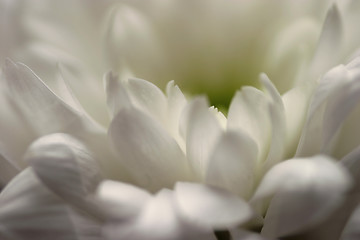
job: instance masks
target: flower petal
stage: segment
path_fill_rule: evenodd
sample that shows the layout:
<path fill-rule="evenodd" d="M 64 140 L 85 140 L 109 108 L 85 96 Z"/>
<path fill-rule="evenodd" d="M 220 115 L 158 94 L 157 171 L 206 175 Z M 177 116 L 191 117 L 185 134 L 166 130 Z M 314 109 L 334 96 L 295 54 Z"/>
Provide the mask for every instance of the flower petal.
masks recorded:
<path fill-rule="evenodd" d="M 180 240 L 184 239 L 195 240 L 215 240 L 216 238 L 210 229 L 203 228 L 192 225 L 179 215 L 177 206 L 173 194 L 170 190 L 164 189 L 148 200 L 138 218 L 133 221 L 123 224 L 122 222 L 109 224 L 105 229 L 106 237 L 112 240 L 122 239 L 131 240 L 138 240 L 142 239 L 155 240 Z"/>
<path fill-rule="evenodd" d="M 148 192 L 144 190 L 128 184 L 120 182 L 107 180 L 101 183 L 98 188 L 97 193 L 97 197 L 102 201 L 104 210 L 108 218 L 122 219 L 135 216 L 140 213 L 140 212 L 143 207 L 151 197 L 151 196 Z"/>
<path fill-rule="evenodd" d="M 155 119 L 162 123 L 166 122 L 165 120 L 167 108 L 167 102 L 166 98 L 164 94 L 158 87 L 151 83 L 145 80 L 141 79 L 132 78 L 120 82 L 115 75 L 109 74 L 106 77 L 106 88 L 108 96 L 108 103 L 110 108 L 115 116 L 122 108 L 131 106 L 137 108 L 151 116 Z"/>
<path fill-rule="evenodd" d="M 165 130 L 159 123 L 146 114 L 136 109 L 129 108 L 121 110 L 112 122 L 109 131 L 110 138 L 115 148 L 120 155 L 122 163 L 126 166 L 137 182 L 142 186 L 153 191 L 160 189 L 166 186 L 170 188 L 177 181 L 183 179 L 189 179 L 189 166 L 183 153 L 176 142 Z"/>
<path fill-rule="evenodd" d="M 27 239 L 46 240 L 50 239 L 61 240 L 69 240 L 67 239 L 82 240 L 88 239 L 95 240 L 102 240 L 101 231 L 99 224 L 96 220 L 80 214 L 60 200 L 58 197 L 53 194 L 45 187 L 41 183 L 33 172 L 29 167 L 21 173 L 9 183 L 7 187 L 0 193 L 0 235 L 1 239 L 9 239 L 18 240 Z"/>
<path fill-rule="evenodd" d="M 130 98 L 124 87 L 122 83 L 121 85 L 118 79 L 118 76 L 111 72 L 109 72 L 104 76 L 105 88 L 107 95 L 107 104 L 109 109 L 112 116 L 113 118 L 123 107 L 127 107 L 131 106 L 131 102 Z"/>
<path fill-rule="evenodd" d="M 175 139 L 179 144 L 181 148 L 185 151 L 185 142 L 180 133 L 180 121 L 181 117 L 180 117 L 185 107 L 186 107 L 187 101 L 185 97 L 178 86 L 176 85 L 175 85 L 174 81 L 170 81 L 167 85 L 166 90 L 166 92 L 168 100 L 167 113 L 168 125 L 168 129 L 170 133 Z"/>
<path fill-rule="evenodd" d="M 87 196 L 93 192 L 100 181 L 100 171 L 98 166 L 92 155 L 86 147 L 82 143 L 68 135 L 67 134 L 57 134 L 47 135 L 37 140 L 31 145 L 26 153 L 25 158 L 33 168 L 35 173 L 44 184 L 52 191 L 62 198 L 80 206 L 84 204 Z"/>
<path fill-rule="evenodd" d="M 175 189 L 175 194 L 177 203 L 182 214 L 191 221 L 198 225 L 221 230 L 236 226 L 247 221 L 252 217 L 253 213 L 249 205 L 244 201 L 226 190 L 205 185 L 182 182 L 177 182 Z"/>
<path fill-rule="evenodd" d="M 8 61 L 3 69 L 3 74 L 1 80 L 7 102 L 6 106 L 12 106 L 7 109 L 6 116 L 1 117 L 0 140 L 1 151 L 4 156 L 15 163 L 19 164 L 26 147 L 36 138 L 40 136 L 55 132 L 68 132 L 74 135 L 80 135 L 87 131 L 88 126 L 94 132 L 100 130 L 87 119 L 67 105 L 52 92 L 47 87 L 29 68 L 22 64 L 16 64 Z"/>
<path fill-rule="evenodd" d="M 356 59 L 346 66 L 338 66 L 329 71 L 320 82 L 318 87 L 315 92 L 310 106 L 309 113 L 299 144 L 296 155 L 299 156 L 309 156 L 321 152 L 321 153 L 332 154 L 334 150 L 334 143 L 335 143 L 342 124 L 358 104 L 360 97 L 360 72 L 358 67 L 352 67 L 352 64 Z"/>
<path fill-rule="evenodd" d="M 351 181 L 345 169 L 328 157 L 324 156 L 318 156 L 310 158 L 288 160 L 275 166 L 266 174 L 253 198 L 255 201 L 265 197 L 274 196 L 267 211 L 262 232 L 266 237 L 281 237 L 290 234 L 296 233 L 320 222 L 340 205 L 344 199 L 351 185 Z"/>
<path fill-rule="evenodd" d="M 215 145 L 222 130 L 221 129 L 220 124 L 215 115 L 211 113 L 209 109 L 205 98 L 196 98 L 190 103 L 188 111 L 187 127 L 186 132 L 186 151 L 188 159 L 194 170 L 198 172 L 203 179 L 206 173 L 211 152 Z"/>
<path fill-rule="evenodd" d="M 342 46 L 343 37 L 343 25 L 341 15 L 338 7 L 335 2 L 329 10 L 327 14 L 317 48 L 314 55 L 311 66 L 312 70 L 312 74 L 317 78 L 321 74 L 331 67 L 338 63 L 335 60 L 339 59 L 341 52 L 339 46 Z"/>
<path fill-rule="evenodd" d="M 257 147 L 255 142 L 245 134 L 239 131 L 230 131 L 223 133 L 214 149 L 210 159 L 206 177 L 206 182 L 214 186 L 223 187 L 232 192 L 246 199 L 252 194 L 255 181 L 254 173 L 257 159 Z"/>
<path fill-rule="evenodd" d="M 263 159 L 265 158 L 269 148 L 269 143 L 271 135 L 271 122 L 270 118 L 268 114 L 268 105 L 267 99 L 264 93 L 257 89 L 252 87 L 243 87 L 241 91 L 237 92 L 236 94 L 231 102 L 228 115 L 228 130 L 234 130 L 239 129 L 243 131 L 249 135 L 257 144 L 259 151 L 259 159 Z"/>
<path fill-rule="evenodd" d="M 265 167 L 264 171 L 271 168 L 275 164 L 282 160 L 284 153 L 285 134 L 286 126 L 284 107 L 281 96 L 275 87 L 266 74 L 260 74 L 260 80 L 265 88 L 270 98 L 268 105 L 269 110 L 269 114 L 271 122 L 271 143 L 270 147 L 265 163 L 264 167 Z"/>

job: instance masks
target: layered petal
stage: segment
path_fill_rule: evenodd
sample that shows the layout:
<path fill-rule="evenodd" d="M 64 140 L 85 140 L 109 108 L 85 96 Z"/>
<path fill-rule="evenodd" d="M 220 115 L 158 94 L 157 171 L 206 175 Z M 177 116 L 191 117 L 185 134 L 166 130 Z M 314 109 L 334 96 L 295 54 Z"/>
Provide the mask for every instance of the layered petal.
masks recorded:
<path fill-rule="evenodd" d="M 309 158 L 288 160 L 273 167 L 264 177 L 253 198 L 253 201 L 270 196 L 274 196 L 267 211 L 262 232 L 265 236 L 272 237 L 282 237 L 291 234 L 293 234 L 322 222 L 336 209 L 342 204 L 351 185 L 351 179 L 345 169 L 328 157 L 322 155 Z"/>
<path fill-rule="evenodd" d="M 82 240 L 88 239 L 95 240 L 102 240 L 101 228 L 98 221 L 90 217 L 85 214 L 81 214 L 73 208 L 66 204 L 41 184 L 30 167 L 21 173 L 15 178 L 11 182 L 1 193 L 0 198 L 0 235 L 1 239 L 18 240 L 27 239 L 46 240 L 50 239 L 63 240 L 67 239 Z"/>
<path fill-rule="evenodd" d="M 223 230 L 230 227 L 234 227 L 249 220 L 249 219 L 253 217 L 253 213 L 249 205 L 245 201 L 231 193 L 223 189 L 206 185 L 183 182 L 177 182 L 175 189 L 175 195 L 176 201 L 182 215 L 187 219 L 195 224 L 217 230 Z"/>
<path fill-rule="evenodd" d="M 210 229 L 194 226 L 180 215 L 173 193 L 169 190 L 163 189 L 154 196 L 147 200 L 137 218 L 129 222 L 110 222 L 104 229 L 107 239 L 114 240 L 122 239 L 131 240 L 145 239 L 154 240 L 180 240 L 184 239 L 197 240 L 215 240 L 216 238 Z"/>
<path fill-rule="evenodd" d="M 68 132 L 80 136 L 87 132 L 95 132 L 101 130 L 81 114 L 70 107 L 60 99 L 28 68 L 22 64 L 15 64 L 8 61 L 3 70 L 3 74 L 1 78 L 2 85 L 5 95 L 6 105 L 8 108 L 2 109 L 1 126 L 1 136 L 0 145 L 2 154 L 8 159 L 15 162 L 13 164 L 21 165 L 20 160 L 25 150 L 31 141 L 40 136 L 55 132 Z"/>
<path fill-rule="evenodd" d="M 82 143 L 68 135 L 64 134 L 53 134 L 42 137 L 31 144 L 25 155 L 25 159 L 34 170 L 36 174 L 43 183 L 43 184 L 60 197 L 80 207 L 86 207 L 87 199 L 89 195 L 93 193 L 101 179 L 101 173 L 98 165 L 91 152 Z M 88 208 L 93 206 L 89 205 Z"/>
<path fill-rule="evenodd" d="M 107 218 L 112 219 L 121 220 L 125 220 L 129 221 L 132 217 L 136 217 L 140 213 L 142 209 L 152 196 L 146 191 L 142 189 L 132 185 L 116 181 L 106 180 L 101 183 L 98 187 L 96 197 L 101 201 L 102 207 L 105 212 Z"/>
<path fill-rule="evenodd" d="M 112 122 L 109 131 L 109 136 L 116 150 L 119 154 L 119 159 L 128 169 L 138 184 L 153 191 L 166 187 L 171 188 L 176 181 L 190 179 L 190 168 L 184 154 L 177 143 L 160 124 L 148 115 L 134 108 L 128 108 L 119 112 Z"/>
<path fill-rule="evenodd" d="M 213 113 L 210 112 L 205 98 L 197 98 L 192 101 L 189 105 L 187 111 L 187 117 L 185 126 L 186 132 L 186 154 L 188 159 L 194 170 L 199 174 L 201 178 L 204 178 L 207 170 L 212 150 L 215 146 L 222 131 L 220 124 L 218 120 Z"/>
<path fill-rule="evenodd" d="M 255 182 L 255 169 L 258 150 L 255 142 L 248 136 L 241 132 L 235 131 L 233 132 L 229 131 L 222 134 L 217 144 L 216 145 L 210 158 L 206 175 L 206 182 L 212 185 L 224 188 L 244 198 L 249 198 L 253 190 Z"/>
<path fill-rule="evenodd" d="M 358 105 L 360 88 L 359 86 L 360 72 L 359 68 L 355 63 L 359 61 L 357 58 L 346 66 L 340 65 L 329 71 L 320 82 L 312 98 L 307 119 L 304 127 L 298 148 L 296 154 L 298 156 L 309 156 L 317 153 L 336 154 L 336 148 L 337 138 L 341 132 L 341 126 Z M 351 145 L 357 146 L 358 142 L 350 142 Z"/>

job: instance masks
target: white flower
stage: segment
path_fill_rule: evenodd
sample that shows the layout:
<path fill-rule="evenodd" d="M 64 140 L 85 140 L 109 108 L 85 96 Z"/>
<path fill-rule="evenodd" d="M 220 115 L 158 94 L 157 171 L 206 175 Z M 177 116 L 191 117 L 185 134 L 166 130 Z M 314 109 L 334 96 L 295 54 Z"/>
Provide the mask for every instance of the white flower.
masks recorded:
<path fill-rule="evenodd" d="M 328 70 L 333 65 L 350 58 L 349 53 L 355 49 L 357 35 L 350 36 L 348 18 L 341 17 L 339 8 L 348 11 L 350 20 L 355 3 L 334 5 L 328 13 L 313 57 L 299 58 L 305 65 L 293 63 L 298 71 L 290 70 L 296 76 L 288 83 L 284 83 L 285 73 L 274 86 L 266 74 L 261 74 L 258 87 L 244 87 L 234 95 L 226 117 L 214 107 L 209 107 L 206 97 L 198 97 L 188 100 L 172 81 L 168 83 L 165 94 L 152 83 L 136 78 L 124 79 L 122 64 L 136 74 L 149 73 L 149 78 L 163 73 L 166 78 L 171 73 L 182 82 L 188 74 L 180 63 L 186 63 L 170 51 L 161 55 L 168 43 L 158 45 L 162 34 L 169 34 L 177 39 L 177 32 L 170 31 L 166 21 L 164 33 L 154 34 L 158 21 L 187 12 L 190 20 L 194 19 L 195 5 L 178 2 L 137 1 L 116 7 L 110 15 L 106 45 L 113 69 L 119 76 L 111 71 L 104 75 L 105 92 L 97 88 L 100 81 L 91 80 L 86 91 L 75 85 L 84 78 L 75 79 L 66 70 L 70 66 L 79 71 L 79 62 L 65 60 L 65 68 L 61 70 L 61 85 L 53 88 L 57 95 L 25 65 L 7 60 L 1 69 L 0 148 L 1 180 L 6 182 L 13 178 L 0 195 L 0 238 L 9 239 L 157 239 L 221 239 L 221 233 L 228 239 L 298 238 L 305 239 L 347 239 L 357 233 L 358 211 L 354 211 L 359 203 L 359 151 L 360 135 L 356 132 L 359 119 L 360 77 L 360 60 L 356 55 L 346 64 Z M 205 6 L 202 20 L 198 22 L 211 37 L 208 44 L 238 49 L 236 44 L 216 44 L 217 37 L 210 23 L 219 8 L 230 14 L 242 10 L 230 3 L 221 9 L 214 0 L 206 4 L 200 1 Z M 245 68 L 255 66 L 254 73 L 268 71 L 276 77 L 289 51 L 278 49 L 290 42 L 292 36 L 286 33 L 283 40 L 271 47 L 280 56 L 276 66 L 246 64 Z M 214 69 L 200 69 L 203 65 L 189 59 L 189 65 L 199 71 L 199 76 L 210 76 L 222 80 Z M 120 48 L 125 53 L 124 46 L 143 53 L 143 59 L 137 55 L 118 58 Z M 179 51 L 206 41 L 199 34 L 200 40 L 191 38 Z M 245 10 L 261 7 L 261 0 L 253 3 L 241 3 Z M 55 77 L 53 68 L 40 67 L 43 76 Z M 300 23 L 290 25 L 288 29 L 308 29 L 301 18 Z M 123 40 L 119 46 L 111 44 L 120 36 L 139 36 Z M 98 107 L 107 105 L 110 115 L 104 119 Z M 202 60 L 207 61 L 206 51 L 200 47 L 197 51 Z M 230 15 L 218 22 L 221 27 L 234 19 Z M 86 69 L 93 79 L 102 70 Z M 173 63 L 160 60 L 168 54 L 175 57 Z M 163 71 L 148 70 L 158 64 L 164 67 Z M 124 35 L 119 35 L 117 24 L 126 28 Z M 219 63 L 232 67 L 227 59 L 219 58 Z M 147 43 L 139 39 L 141 33 L 150 38 Z M 339 53 L 328 50 L 340 46 Z M 281 95 L 276 88 L 289 91 Z M 85 55 L 73 53 L 81 60 Z M 261 229 L 261 233 L 251 232 L 255 228 Z M 183 8 L 178 14 L 174 6 Z M 46 56 L 38 53 L 25 56 Z M 237 51 L 230 55 L 239 58 Z M 20 53 L 27 48 L 18 47 Z M 268 58 L 276 58 L 272 52 Z M 300 81 L 293 87 L 296 78 Z M 253 41 L 245 38 L 246 43 Z"/>

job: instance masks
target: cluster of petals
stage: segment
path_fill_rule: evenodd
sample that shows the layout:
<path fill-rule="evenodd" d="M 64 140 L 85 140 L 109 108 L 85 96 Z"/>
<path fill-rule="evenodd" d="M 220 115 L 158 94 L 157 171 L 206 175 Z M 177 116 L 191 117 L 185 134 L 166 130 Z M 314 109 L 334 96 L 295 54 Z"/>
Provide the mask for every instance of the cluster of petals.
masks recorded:
<path fill-rule="evenodd" d="M 360 235 L 358 227 L 360 216 L 360 147 L 360 137 L 358 125 L 360 118 L 360 58 L 357 53 L 338 66 L 338 58 L 330 58 L 329 50 L 340 44 L 337 38 L 341 29 L 339 8 L 335 4 L 327 14 L 318 47 L 305 72 L 299 73 L 299 77 L 308 78 L 281 94 L 266 74 L 259 74 L 259 88 L 247 86 L 237 91 L 232 99 L 226 116 L 210 104 L 205 96 L 186 97 L 173 80 L 168 83 L 165 92 L 152 83 L 138 78 L 125 78 L 121 70 L 115 68 L 123 63 L 118 59 L 112 60 L 114 71 L 107 72 L 103 78 L 105 98 L 99 97 L 99 91 L 80 91 L 73 78 L 59 65 L 59 85 L 54 89 L 48 80 L 42 80 L 27 65 L 6 60 L 0 68 L 0 181 L 6 185 L 0 194 L 0 239 L 13 240 L 81 239 L 107 240 L 228 239 L 241 240 L 260 239 L 336 239 L 351 240 Z M 92 103 L 106 106 L 109 125 L 95 117 L 105 109 L 91 112 Z M 42 74 L 45 78 L 53 75 L 50 66 Z M 107 41 L 110 50 L 118 50 Z M 84 100 L 96 98 L 84 106 Z M 347 39 L 348 50 L 354 49 Z M 109 57 L 115 57 L 120 53 L 115 51 Z M 141 60 L 135 58 L 134 62 L 141 64 Z"/>

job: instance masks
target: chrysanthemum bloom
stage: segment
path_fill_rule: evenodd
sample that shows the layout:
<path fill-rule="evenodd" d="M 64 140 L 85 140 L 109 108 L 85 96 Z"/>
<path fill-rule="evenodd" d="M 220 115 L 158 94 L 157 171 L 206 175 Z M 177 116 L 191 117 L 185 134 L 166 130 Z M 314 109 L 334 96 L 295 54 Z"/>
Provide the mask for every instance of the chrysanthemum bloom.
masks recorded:
<path fill-rule="evenodd" d="M 281 237 L 307 239 L 350 239 L 357 234 L 358 211 L 353 211 L 358 203 L 359 135 L 356 127 L 359 120 L 359 83 L 360 72 L 359 57 L 327 71 L 340 58 L 332 57 L 328 50 L 339 46 L 351 50 L 351 44 L 341 45 L 337 37 L 344 34 L 338 9 L 335 5 L 329 12 L 315 54 L 305 72 L 298 75 L 310 77 L 281 96 L 265 74 L 261 74 L 259 88 L 247 87 L 236 93 L 231 102 L 227 117 L 208 105 L 206 98 L 198 97 L 188 101 L 172 81 L 167 85 L 166 94 L 150 83 L 139 79 L 126 79 L 111 72 L 105 75 L 106 102 L 110 113 L 111 123 L 104 128 L 95 122 L 81 104 L 77 92 L 66 88 L 60 89 L 62 99 L 57 96 L 26 66 L 8 61 L 2 69 L 0 131 L 0 150 L 3 157 L 2 165 L 9 169 L 0 173 L 12 176 L 10 171 L 23 171 L 13 179 L 0 195 L 0 234 L 3 239 L 217 239 L 256 239 Z M 323 75 L 319 81 L 310 81 L 319 74 Z"/>

